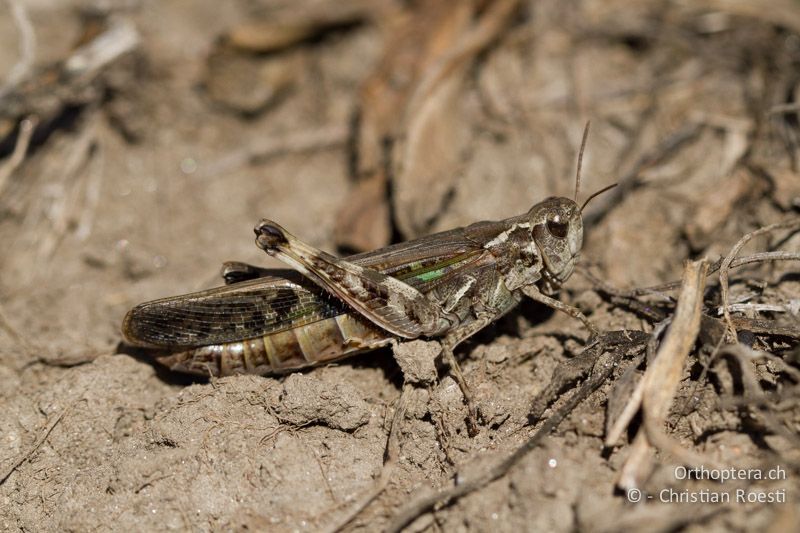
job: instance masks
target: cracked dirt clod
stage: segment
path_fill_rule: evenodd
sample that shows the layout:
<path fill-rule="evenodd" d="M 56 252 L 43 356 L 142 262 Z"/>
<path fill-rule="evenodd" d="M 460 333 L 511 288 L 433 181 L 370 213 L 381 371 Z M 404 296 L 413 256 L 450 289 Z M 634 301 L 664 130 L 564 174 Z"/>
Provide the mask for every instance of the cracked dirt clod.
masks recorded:
<path fill-rule="evenodd" d="M 423 384 L 429 384 L 435 382 L 437 375 L 435 360 L 441 351 L 440 345 L 434 341 L 415 340 L 413 341 L 400 343 L 394 347 L 393 351 L 395 359 L 402 370 L 404 378 L 408 383 Z"/>
<path fill-rule="evenodd" d="M 345 431 L 352 431 L 367 423 L 370 415 L 368 406 L 356 389 L 348 385 L 340 383 L 333 385 L 313 375 L 292 374 L 284 380 L 279 404 L 275 408 L 275 413 L 283 422 L 298 426 L 318 424 Z"/>

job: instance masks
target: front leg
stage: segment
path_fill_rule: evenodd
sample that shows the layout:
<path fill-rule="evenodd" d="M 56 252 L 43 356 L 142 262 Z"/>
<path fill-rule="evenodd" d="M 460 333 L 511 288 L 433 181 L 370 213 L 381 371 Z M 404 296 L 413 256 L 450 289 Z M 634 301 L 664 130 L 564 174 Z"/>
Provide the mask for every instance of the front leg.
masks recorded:
<path fill-rule="evenodd" d="M 363 267 L 315 248 L 293 236 L 275 222 L 263 219 L 255 228 L 257 245 L 270 255 L 286 262 L 325 290 L 348 304 L 364 317 L 383 329 L 402 338 L 410 339 L 438 334 L 447 329 L 448 325 L 441 308 L 412 286 L 373 269 Z"/>
<path fill-rule="evenodd" d="M 560 301 L 542 294 L 535 285 L 528 285 L 522 289 L 524 294 L 535 301 L 542 303 L 553 309 L 560 311 L 580 320 L 589 330 L 592 336 L 598 335 L 599 331 L 589 319 L 579 310 Z"/>

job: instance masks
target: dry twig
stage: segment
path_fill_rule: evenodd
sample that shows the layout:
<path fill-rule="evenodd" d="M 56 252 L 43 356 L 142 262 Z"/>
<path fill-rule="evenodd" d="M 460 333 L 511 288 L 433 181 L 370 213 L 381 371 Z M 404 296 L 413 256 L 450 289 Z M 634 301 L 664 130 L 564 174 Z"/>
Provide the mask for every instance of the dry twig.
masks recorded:
<path fill-rule="evenodd" d="M 652 286 L 632 289 L 620 289 L 612 286 L 592 273 L 587 269 L 579 266 L 576 271 L 594 284 L 594 288 L 610 296 L 621 298 L 634 299 L 643 296 L 654 296 L 669 303 L 675 300 L 663 293 L 675 290 L 681 287 L 681 281 L 674 281 Z M 770 261 L 800 260 L 800 253 L 781 251 L 763 252 L 733 259 L 728 270 L 749 264 Z M 725 258 L 721 258 L 709 265 L 707 276 L 719 271 Z"/>
<path fill-rule="evenodd" d="M 65 161 L 61 163 L 57 171 L 60 175 L 60 186 L 64 187 L 64 194 L 55 200 L 49 207 L 48 217 L 51 226 L 39 243 L 39 252 L 42 257 L 50 259 L 63 240 L 72 230 L 71 222 L 80 218 L 82 213 L 85 217 L 90 214 L 85 212 L 87 208 L 86 203 L 87 198 L 83 191 L 83 183 L 88 175 L 85 171 L 93 156 L 93 148 L 97 142 L 97 116 L 90 113 L 90 117 L 85 128 L 79 134 L 75 140 Z M 96 207 L 89 204 L 89 208 Z"/>
<path fill-rule="evenodd" d="M 791 219 L 761 228 L 745 235 L 736 243 L 722 263 L 720 267 L 720 272 L 719 276 L 722 294 L 722 305 L 724 317 L 729 329 L 730 337 L 729 341 L 734 343 L 737 337 L 736 328 L 731 318 L 729 307 L 729 270 L 736 256 L 743 246 L 753 238 L 773 231 L 779 229 L 789 229 L 793 231 L 800 229 L 800 219 Z M 792 254 L 792 259 L 795 259 L 797 254 Z"/>
<path fill-rule="evenodd" d="M 593 344 L 585 348 L 581 354 L 560 364 L 554 371 L 547 385 L 533 401 L 529 415 L 529 420 L 538 420 L 548 407 L 554 402 L 575 383 L 589 374 L 596 362 L 598 353 L 591 349 Z M 639 331 L 630 331 L 625 333 L 625 341 L 645 342 L 649 335 Z M 605 339 L 605 349 L 609 348 L 614 345 L 607 333 L 596 342 Z"/>
<path fill-rule="evenodd" d="M 0 476 L 0 486 L 2 486 L 15 471 L 38 450 L 52 432 L 55 427 L 63 418 L 67 413 L 78 401 L 75 401 L 62 410 L 48 425 L 28 451 L 24 452 L 9 468 L 4 474 Z"/>
<path fill-rule="evenodd" d="M 749 407 L 762 406 L 763 408 L 758 411 L 764 424 L 773 434 L 780 435 L 796 446 L 800 443 L 800 439 L 796 433 L 788 429 L 776 419 L 775 412 L 771 405 L 754 372 L 752 364 L 755 360 L 765 358 L 781 366 L 783 370 L 790 374 L 796 382 L 800 376 L 800 372 L 786 364 L 782 359 L 771 354 L 754 350 L 740 343 L 726 345 L 720 350 L 720 354 L 732 357 L 739 366 L 742 384 L 744 389 L 744 399 Z"/>
<path fill-rule="evenodd" d="M 327 531 L 334 533 L 342 530 L 349 524 L 372 502 L 385 490 L 398 463 L 400 455 L 399 436 L 399 429 L 405 414 L 410 395 L 414 388 L 413 384 L 407 383 L 404 386 L 392 419 L 391 426 L 386 446 L 386 458 L 379 479 L 375 486 L 371 489 L 350 509 L 346 515 Z"/>
<path fill-rule="evenodd" d="M 613 446 L 620 439 L 622 432 L 626 429 L 641 405 L 645 384 L 645 380 L 641 379 L 637 384 L 624 408 L 607 433 L 605 444 L 607 446 Z M 649 364 L 654 359 L 650 355 L 653 349 L 652 347 L 657 341 L 671 322 L 671 319 L 666 319 L 657 325 L 651 334 L 647 347 L 648 356 L 647 360 Z"/>
<path fill-rule="evenodd" d="M 607 332 L 594 344 L 586 348 L 587 356 L 593 355 L 596 361 L 589 379 L 552 414 L 525 443 L 509 455 L 474 478 L 462 481 L 457 485 L 430 495 L 424 496 L 412 502 L 397 513 L 386 528 L 386 532 L 398 532 L 425 513 L 433 510 L 439 506 L 451 504 L 458 499 L 483 487 L 506 474 L 509 470 L 535 448 L 584 400 L 604 383 L 624 357 L 632 355 L 643 348 L 643 339 L 631 338 L 631 332 Z M 606 352 L 610 347 L 617 347 L 614 352 Z M 462 479 L 457 474 L 454 479 Z"/>
<path fill-rule="evenodd" d="M 674 455 L 687 464 L 712 464 L 713 462 L 683 448 L 669 438 L 662 429 L 682 375 L 685 362 L 699 332 L 706 273 L 708 265 L 705 261 L 685 263 L 683 285 L 670 329 L 656 356 L 649 366 L 642 380 L 642 401 L 644 428 L 637 435 L 628 457 L 622 468 L 619 485 L 626 489 L 638 487 L 650 472 L 649 460 L 651 447 L 655 446 Z"/>
<path fill-rule="evenodd" d="M 22 120 L 19 127 L 19 132 L 14 149 L 9 159 L 0 166 L 0 196 L 1 196 L 10 178 L 18 167 L 21 165 L 25 158 L 33 134 L 38 124 L 38 118 L 33 115 Z"/>
<path fill-rule="evenodd" d="M 618 180 L 618 187 L 601 203 L 602 207 L 593 209 L 583 217 L 585 227 L 595 227 L 604 217 L 609 212 L 633 189 L 640 184 L 637 178 L 645 170 L 661 163 L 674 155 L 686 144 L 697 137 L 702 128 L 702 124 L 692 123 L 670 135 L 654 148 L 641 156 L 633 165 L 631 169 Z"/>
<path fill-rule="evenodd" d="M 112 22 L 108 29 L 89 42 L 78 48 L 68 57 L 30 76 L 26 83 L 11 88 L 5 93 L 0 93 L 0 119 L 17 121 L 21 116 L 37 114 L 43 123 L 47 123 L 63 111 L 64 107 L 83 105 L 98 100 L 101 93 L 96 90 L 88 90 L 104 69 L 137 48 L 140 43 L 140 35 L 132 23 L 125 20 L 117 20 Z"/>

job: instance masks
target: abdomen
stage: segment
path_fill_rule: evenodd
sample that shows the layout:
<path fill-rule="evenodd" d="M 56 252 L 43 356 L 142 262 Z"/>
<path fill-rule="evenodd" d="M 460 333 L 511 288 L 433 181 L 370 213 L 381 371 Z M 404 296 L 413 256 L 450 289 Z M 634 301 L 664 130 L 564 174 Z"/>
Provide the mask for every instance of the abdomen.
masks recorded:
<path fill-rule="evenodd" d="M 224 376 L 238 374 L 257 374 L 262 375 L 284 373 L 326 363 L 389 344 L 393 337 L 372 325 L 349 314 L 344 314 L 280 332 L 234 342 L 204 346 L 155 357 L 159 362 L 174 370 L 208 376 Z"/>

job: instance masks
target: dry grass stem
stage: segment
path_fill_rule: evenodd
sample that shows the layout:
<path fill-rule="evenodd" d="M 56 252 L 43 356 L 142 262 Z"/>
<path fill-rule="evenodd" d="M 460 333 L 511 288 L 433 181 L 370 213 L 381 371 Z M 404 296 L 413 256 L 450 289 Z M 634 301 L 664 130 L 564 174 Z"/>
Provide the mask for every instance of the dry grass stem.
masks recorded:
<path fill-rule="evenodd" d="M 736 328 L 731 318 L 729 307 L 729 271 L 738 253 L 744 245 L 748 243 L 752 238 L 781 229 L 789 229 L 793 231 L 800 229 L 800 219 L 790 219 L 761 228 L 745 235 L 737 242 L 723 261 L 720 267 L 719 276 L 722 294 L 722 305 L 724 317 L 729 329 L 729 342 L 734 343 L 737 337 Z M 797 254 L 792 254 L 789 258 L 794 259 Z M 780 259 L 784 258 L 783 252 Z"/>
<path fill-rule="evenodd" d="M 0 197 L 2 197 L 3 192 L 15 170 L 21 165 L 25 158 L 33 134 L 38 124 L 38 119 L 34 116 L 23 119 L 20 123 L 19 132 L 14 149 L 9 159 L 0 166 Z"/>
<path fill-rule="evenodd" d="M 385 452 L 385 461 L 379 478 L 375 486 L 362 496 L 358 502 L 352 506 L 345 516 L 341 518 L 332 526 L 326 530 L 330 533 L 341 531 L 356 519 L 360 513 L 384 491 L 390 482 L 398 463 L 400 455 L 400 444 L 399 440 L 400 428 L 405 415 L 410 396 L 414 389 L 414 385 L 406 383 L 399 398 L 391 424 Z"/>
<path fill-rule="evenodd" d="M 682 287 L 671 325 L 653 361 L 649 362 L 647 371 L 642 379 L 642 402 L 644 427 L 637 436 L 628 459 L 622 469 L 619 482 L 621 487 L 628 489 L 640 486 L 650 473 L 649 462 L 645 458 L 649 453 L 649 447 L 654 446 L 674 455 L 681 461 L 691 464 L 709 464 L 713 462 L 685 449 L 664 434 L 663 426 L 683 374 L 683 368 L 699 332 L 707 265 L 706 261 L 685 263 Z"/>
<path fill-rule="evenodd" d="M 646 383 L 644 379 L 640 379 L 636 385 L 629 400 L 622 411 L 612 425 L 607 434 L 605 441 L 605 446 L 612 446 L 617 443 L 635 415 L 641 406 L 642 399 Z M 650 353 L 660 337 L 671 322 L 671 318 L 663 321 L 656 326 L 651 334 L 647 347 L 648 357 L 647 356 L 648 365 L 652 360 Z"/>
<path fill-rule="evenodd" d="M 621 360 L 641 351 L 644 344 L 644 338 L 624 332 L 607 332 L 585 349 L 584 357 L 589 358 L 593 355 L 595 362 L 590 378 L 546 419 L 524 444 L 502 459 L 478 474 L 461 481 L 455 486 L 418 498 L 402 508 L 394 516 L 386 529 L 387 533 L 399 532 L 422 515 L 442 505 L 448 505 L 460 498 L 477 490 L 508 473 L 510 469 L 541 443 L 574 409 L 607 380 Z M 457 473 L 454 479 L 461 479 Z"/>

